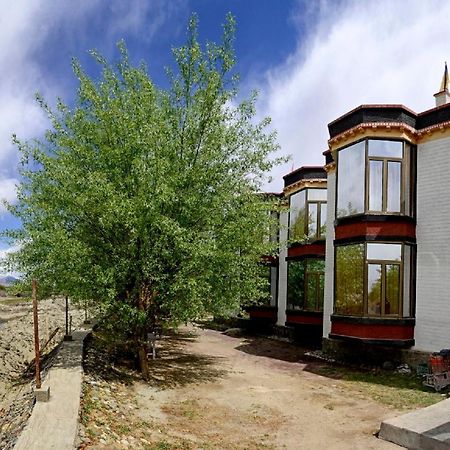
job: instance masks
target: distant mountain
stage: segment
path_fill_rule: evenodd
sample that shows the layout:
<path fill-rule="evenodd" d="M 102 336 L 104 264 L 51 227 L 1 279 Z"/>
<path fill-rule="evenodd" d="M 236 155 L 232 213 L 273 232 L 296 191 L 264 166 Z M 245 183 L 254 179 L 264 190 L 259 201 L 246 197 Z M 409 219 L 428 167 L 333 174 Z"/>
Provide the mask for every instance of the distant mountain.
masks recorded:
<path fill-rule="evenodd" d="M 19 280 L 13 276 L 8 275 L 6 276 L 0 276 L 0 284 L 5 286 L 9 286 Z"/>

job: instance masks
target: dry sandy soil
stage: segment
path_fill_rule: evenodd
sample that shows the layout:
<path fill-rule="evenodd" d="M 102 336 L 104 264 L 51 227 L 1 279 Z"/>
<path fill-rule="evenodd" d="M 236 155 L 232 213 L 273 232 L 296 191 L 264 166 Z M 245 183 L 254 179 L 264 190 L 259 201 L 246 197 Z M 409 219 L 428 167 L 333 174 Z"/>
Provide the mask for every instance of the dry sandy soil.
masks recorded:
<path fill-rule="evenodd" d="M 90 355 L 96 366 L 85 367 L 86 373 L 81 421 L 85 426 L 81 433 L 81 448 L 108 449 L 136 448 L 149 449 L 312 449 L 400 449 L 396 445 L 377 439 L 374 435 L 383 419 L 397 415 L 399 411 L 376 402 L 339 380 L 325 377 L 315 373 L 320 363 L 312 361 L 308 362 L 300 348 L 281 342 L 260 338 L 230 337 L 219 332 L 195 327 L 188 327 L 158 343 L 158 359 L 152 362 L 152 378 L 149 383 L 135 381 L 126 385 L 110 372 L 106 379 L 98 376 L 98 356 Z"/>

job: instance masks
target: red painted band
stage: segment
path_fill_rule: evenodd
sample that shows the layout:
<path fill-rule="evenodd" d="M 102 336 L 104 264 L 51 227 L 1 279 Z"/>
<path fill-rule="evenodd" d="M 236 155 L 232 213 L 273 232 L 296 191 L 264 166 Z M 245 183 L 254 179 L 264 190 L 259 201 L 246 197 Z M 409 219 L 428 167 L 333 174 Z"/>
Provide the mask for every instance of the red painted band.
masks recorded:
<path fill-rule="evenodd" d="M 336 335 L 370 339 L 374 339 L 407 340 L 414 339 L 414 325 L 381 325 L 373 324 L 373 325 L 349 323 L 332 322 L 331 333 Z"/>

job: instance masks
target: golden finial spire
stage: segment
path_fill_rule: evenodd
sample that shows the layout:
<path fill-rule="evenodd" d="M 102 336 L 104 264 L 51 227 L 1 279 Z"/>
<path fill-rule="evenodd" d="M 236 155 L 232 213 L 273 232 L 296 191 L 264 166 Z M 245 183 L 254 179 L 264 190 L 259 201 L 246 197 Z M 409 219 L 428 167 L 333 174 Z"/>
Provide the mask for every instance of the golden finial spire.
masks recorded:
<path fill-rule="evenodd" d="M 447 66 L 447 62 L 445 62 L 445 66 L 444 73 L 441 84 L 440 88 L 440 92 L 448 91 L 449 87 L 449 79 Z"/>

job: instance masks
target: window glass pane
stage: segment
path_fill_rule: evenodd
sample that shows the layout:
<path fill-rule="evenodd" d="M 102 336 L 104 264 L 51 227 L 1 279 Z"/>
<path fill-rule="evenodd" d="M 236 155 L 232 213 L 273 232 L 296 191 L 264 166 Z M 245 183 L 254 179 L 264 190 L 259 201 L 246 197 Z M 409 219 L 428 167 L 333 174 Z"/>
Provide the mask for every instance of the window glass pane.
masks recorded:
<path fill-rule="evenodd" d="M 293 309 L 298 309 L 303 308 L 304 300 L 304 289 L 305 265 L 304 261 L 288 261 L 288 275 L 287 298 L 287 302 L 288 308 Z"/>
<path fill-rule="evenodd" d="M 323 204 L 322 202 L 320 209 L 321 207 L 320 231 L 319 235 L 321 236 L 325 236 L 326 232 L 327 211 L 327 204 Z"/>
<path fill-rule="evenodd" d="M 317 200 L 322 201 L 326 201 L 327 199 L 327 190 L 325 189 L 308 189 L 308 201 Z"/>
<path fill-rule="evenodd" d="M 404 203 L 404 213 L 407 215 L 413 215 L 411 200 L 411 183 L 410 176 L 412 168 L 412 164 L 413 160 L 411 156 L 411 146 L 407 143 L 405 143 L 404 155 L 403 162 L 403 167 L 405 182 L 403 189 L 404 189 L 403 197 Z"/>
<path fill-rule="evenodd" d="M 411 297 L 410 299 L 411 292 L 410 288 L 411 280 L 411 247 L 408 245 L 404 245 L 403 275 L 403 317 L 411 317 Z"/>
<path fill-rule="evenodd" d="M 367 260 L 378 260 L 401 261 L 401 244 L 389 244 L 367 243 Z"/>
<path fill-rule="evenodd" d="M 262 279 L 262 292 L 261 303 L 266 304 L 266 305 L 270 304 L 271 296 L 271 268 L 269 265 L 261 264 L 260 267 L 259 274 Z"/>
<path fill-rule="evenodd" d="M 321 259 L 308 259 L 307 262 L 307 271 L 310 272 L 319 273 L 323 273 L 325 269 L 325 261 Z"/>
<path fill-rule="evenodd" d="M 323 287 L 324 279 L 325 261 L 318 259 L 308 259 L 306 262 L 306 296 L 304 309 L 311 310 L 323 310 Z"/>
<path fill-rule="evenodd" d="M 322 275 L 319 275 L 319 296 L 318 307 L 319 311 L 323 311 L 324 295 L 324 286 L 325 278 L 324 274 L 320 274 Z"/>
<path fill-rule="evenodd" d="M 279 213 L 274 211 L 271 211 L 270 216 L 271 216 L 269 230 L 269 238 L 270 242 L 278 242 L 279 240 Z"/>
<path fill-rule="evenodd" d="M 396 264 L 386 264 L 386 268 L 385 295 L 385 315 L 393 314 L 398 315 L 399 313 L 400 286 L 400 265 Z"/>
<path fill-rule="evenodd" d="M 398 141 L 371 140 L 369 140 L 368 145 L 368 156 L 387 157 L 402 158 L 403 143 Z"/>
<path fill-rule="evenodd" d="M 303 239 L 305 236 L 305 190 L 293 194 L 290 198 L 289 231 L 289 237 L 292 239 Z"/>
<path fill-rule="evenodd" d="M 400 212 L 401 173 L 401 162 L 392 162 L 388 161 L 388 175 L 387 198 L 387 212 Z"/>
<path fill-rule="evenodd" d="M 382 268 L 381 264 L 368 264 L 368 283 L 367 287 L 368 297 L 368 315 L 381 315 L 381 296 L 382 272 Z"/>
<path fill-rule="evenodd" d="M 341 217 L 364 212 L 364 191 L 365 169 L 365 140 L 342 150 L 338 154 L 338 174 L 337 197 L 337 217 Z"/>
<path fill-rule="evenodd" d="M 369 211 L 382 211 L 382 203 L 383 181 L 383 161 L 369 161 Z"/>
<path fill-rule="evenodd" d="M 270 294 L 271 292 L 270 305 L 272 306 L 276 306 L 277 304 L 277 287 L 278 271 L 277 267 L 273 266 L 271 266 L 270 271 Z"/>
<path fill-rule="evenodd" d="M 308 237 L 315 237 L 317 233 L 318 205 L 317 203 L 308 203 Z"/>
<path fill-rule="evenodd" d="M 363 311 L 364 275 L 364 244 L 358 244 L 356 245 L 340 246 L 336 247 L 336 261 L 335 312 L 338 314 L 351 315 L 362 315 Z"/>
<path fill-rule="evenodd" d="M 308 273 L 306 278 L 307 282 L 306 283 L 307 289 L 304 309 L 308 310 L 312 310 L 312 311 L 316 309 L 316 305 L 318 293 L 318 274 L 312 273 Z"/>

